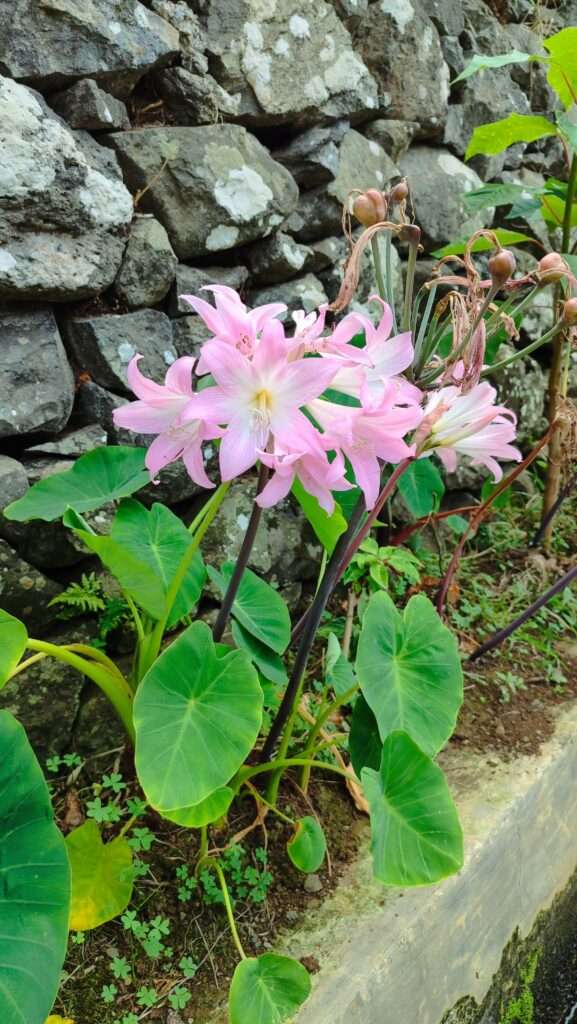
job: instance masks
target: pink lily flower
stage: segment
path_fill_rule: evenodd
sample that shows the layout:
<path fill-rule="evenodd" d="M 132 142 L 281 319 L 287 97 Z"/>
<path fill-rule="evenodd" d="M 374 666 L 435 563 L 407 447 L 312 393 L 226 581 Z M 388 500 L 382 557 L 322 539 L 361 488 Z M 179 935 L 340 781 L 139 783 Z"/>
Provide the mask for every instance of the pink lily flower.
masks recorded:
<path fill-rule="evenodd" d="M 194 295 L 184 295 L 180 296 L 197 312 L 216 339 L 230 344 L 249 357 L 253 354 L 261 331 L 271 319 L 286 311 L 286 305 L 282 303 L 271 303 L 248 310 L 236 291 L 224 285 L 204 286 L 202 290 L 211 290 L 215 297 L 215 306 Z M 203 351 L 198 362 L 197 372 L 203 374 L 207 372 Z"/>
<path fill-rule="evenodd" d="M 158 434 L 146 453 L 145 464 L 154 480 L 160 470 L 181 457 L 191 477 L 200 487 L 211 488 L 215 486 L 205 473 L 202 452 L 202 441 L 217 438 L 221 432 L 212 425 L 208 426 L 197 419 L 184 420 L 183 416 L 193 396 L 192 375 L 194 361 L 193 357 L 183 357 L 175 361 L 168 369 L 163 386 L 143 376 L 138 367 L 142 355 L 136 355 L 129 364 L 127 372 L 128 384 L 139 399 L 114 411 L 113 416 L 116 425 L 142 434 Z"/>
<path fill-rule="evenodd" d="M 415 453 L 415 445 L 405 443 L 404 436 L 421 423 L 422 411 L 418 406 L 401 406 L 396 404 L 397 391 L 394 384 L 388 387 L 379 406 L 352 408 L 321 400 L 313 401 L 309 406 L 314 417 L 325 431 L 325 444 L 342 452 L 351 463 L 358 486 L 363 490 L 367 509 L 371 509 L 376 501 L 380 490 L 381 460 L 395 464 Z"/>
<path fill-rule="evenodd" d="M 274 474 L 256 500 L 258 505 L 264 508 L 270 507 L 286 497 L 297 477 L 306 491 L 316 497 L 321 507 L 330 515 L 334 510 L 335 503 L 332 491 L 349 490 L 352 485 L 344 478 L 345 466 L 343 457 L 339 452 L 331 464 L 323 453 L 302 451 L 285 451 L 278 448 L 274 454 L 259 452 L 261 461 L 270 468 L 274 470 Z"/>
<path fill-rule="evenodd" d="M 490 470 L 495 481 L 502 479 L 502 470 L 496 459 L 518 461 L 522 459 L 521 452 L 511 444 L 516 434 L 516 416 L 504 406 L 495 405 L 496 390 L 487 382 L 478 384 L 464 395 L 459 387 L 445 387 L 431 395 L 425 408 L 425 415 L 416 437 L 421 457 L 428 457 L 435 451 L 448 472 L 453 472 L 457 467 L 458 456 L 463 455 L 471 459 L 472 465 L 484 465 Z"/>
<path fill-rule="evenodd" d="M 297 310 L 292 315 L 296 326 L 293 338 L 289 339 L 290 359 L 299 358 L 308 353 L 334 355 L 340 356 L 344 359 L 362 363 L 370 362 L 365 350 L 348 344 L 353 337 L 364 329 L 357 314 L 353 313 L 344 318 L 333 330 L 331 334 L 324 336 L 326 314 L 328 309 L 328 304 L 324 304 L 319 307 L 318 316 L 314 311 L 308 314 L 303 310 Z"/>
<path fill-rule="evenodd" d="M 264 326 L 261 339 L 250 360 L 235 347 L 216 339 L 205 346 L 204 357 L 207 368 L 216 382 L 216 386 L 206 388 L 193 397 L 186 415 L 225 427 L 220 448 L 221 478 L 226 481 L 242 473 L 255 464 L 261 451 L 270 449 L 272 443 L 288 450 L 316 451 L 319 445 L 317 432 L 301 410 L 303 406 L 321 394 L 328 387 L 335 371 L 334 362 L 327 359 L 298 359 L 287 363 L 287 348 L 283 324 L 271 319 Z"/>

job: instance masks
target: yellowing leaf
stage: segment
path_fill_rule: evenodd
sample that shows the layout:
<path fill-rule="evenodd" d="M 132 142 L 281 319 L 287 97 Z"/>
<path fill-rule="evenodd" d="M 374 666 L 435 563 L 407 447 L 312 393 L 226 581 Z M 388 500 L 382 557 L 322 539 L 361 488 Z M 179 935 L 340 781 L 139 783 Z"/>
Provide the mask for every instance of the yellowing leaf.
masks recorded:
<path fill-rule="evenodd" d="M 132 861 L 132 851 L 126 839 L 120 836 L 105 845 L 102 840 L 98 826 L 94 820 L 90 819 L 69 834 L 66 839 L 72 875 L 72 884 L 70 928 L 79 932 L 93 929 L 121 914 L 126 908 L 131 899 L 133 884 Z"/>
<path fill-rule="evenodd" d="M 75 1024 L 75 1022 L 69 1018 L 64 1018 L 59 1015 L 50 1015 L 45 1023 L 46 1024 Z"/>

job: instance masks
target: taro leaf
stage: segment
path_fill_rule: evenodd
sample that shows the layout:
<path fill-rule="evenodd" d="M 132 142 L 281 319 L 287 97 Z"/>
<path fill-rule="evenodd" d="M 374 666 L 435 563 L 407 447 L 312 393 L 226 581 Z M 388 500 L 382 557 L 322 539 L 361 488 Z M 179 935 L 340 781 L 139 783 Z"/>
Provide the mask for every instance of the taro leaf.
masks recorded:
<path fill-rule="evenodd" d="M 2 513 L 9 519 L 19 521 L 38 519 L 52 521 L 61 517 L 69 505 L 81 513 L 99 508 L 107 503 L 130 495 L 149 483 L 150 475 L 144 465 L 146 449 L 126 446 L 110 446 L 95 449 L 78 458 L 70 470 L 53 474 L 32 486 L 23 497 L 7 506 Z"/>
<path fill-rule="evenodd" d="M 319 541 L 328 554 L 331 554 L 338 539 L 347 529 L 347 522 L 337 502 L 333 513 L 329 515 L 319 504 L 318 500 L 306 491 L 298 479 L 295 479 L 292 488 L 292 492 Z"/>
<path fill-rule="evenodd" d="M 477 154 L 494 155 L 519 142 L 532 142 L 544 137 L 558 134 L 556 126 L 544 116 L 536 115 L 523 115 L 514 113 L 501 120 L 481 125 L 475 128 L 465 155 L 466 161 Z"/>
<path fill-rule="evenodd" d="M 235 795 L 234 791 L 230 788 L 225 786 L 215 791 L 197 805 L 161 812 L 163 817 L 183 827 L 200 828 L 218 820 L 226 814 Z"/>
<path fill-rule="evenodd" d="M 534 239 L 522 233 L 505 229 L 498 229 L 493 232 L 502 246 L 507 246 L 517 245 L 535 241 Z M 464 253 L 468 245 L 469 238 L 463 238 L 451 242 L 442 248 L 432 252 L 431 255 L 439 259 L 449 255 L 458 255 Z M 475 242 L 469 247 L 471 252 L 481 252 L 488 251 L 494 248 L 493 242 L 486 238 L 482 237 L 475 240 Z"/>
<path fill-rule="evenodd" d="M 571 116 L 565 113 L 557 113 L 556 116 L 557 123 L 560 131 L 573 150 L 577 151 L 577 126 Z"/>
<path fill-rule="evenodd" d="M 378 592 L 370 598 L 363 620 L 357 651 L 356 670 L 361 689 L 378 722 L 380 734 L 383 741 L 393 730 L 404 730 L 427 754 L 434 755 L 442 748 L 453 732 L 463 696 L 463 676 L 455 637 L 443 623 L 430 600 L 423 595 L 413 595 L 401 615 L 387 593 Z"/>
<path fill-rule="evenodd" d="M 72 893 L 70 923 L 71 929 L 81 931 L 93 929 L 115 918 L 125 910 L 131 899 L 133 887 L 132 851 L 125 837 L 119 836 L 104 845 L 97 823 L 89 818 L 85 823 L 68 834 L 66 841 L 72 875 Z"/>
<path fill-rule="evenodd" d="M 326 839 L 322 828 L 317 819 L 311 816 L 306 816 L 296 821 L 296 831 L 287 844 L 287 851 L 290 859 L 296 868 L 302 872 L 309 873 L 317 871 L 323 863 L 326 853 Z"/>
<path fill-rule="evenodd" d="M 67 945 L 70 894 L 70 873 L 64 839 L 53 821 L 49 792 L 40 768 L 22 727 L 8 711 L 0 711 L 0 1017 L 2 1024 L 38 1024 L 47 1018 L 55 999 Z"/>
<path fill-rule="evenodd" d="M 474 54 L 472 58 L 461 73 L 453 80 L 452 84 L 465 80 L 482 70 L 500 68 L 511 64 L 525 62 L 535 59 L 532 55 L 516 50 L 516 49 L 505 54 L 491 56 Z"/>
<path fill-rule="evenodd" d="M 245 651 L 265 679 L 280 686 L 284 686 L 288 678 L 286 669 L 282 660 L 279 655 L 249 633 L 240 623 L 233 620 L 231 627 L 233 638 L 238 648 Z"/>
<path fill-rule="evenodd" d="M 7 681 L 11 674 L 18 664 L 26 648 L 28 637 L 27 630 L 22 622 L 0 608 L 0 690 Z"/>
<path fill-rule="evenodd" d="M 163 605 L 171 584 L 182 558 L 192 541 L 191 535 L 178 517 L 162 504 L 154 504 L 150 510 L 134 499 L 127 499 L 121 503 L 112 525 L 111 536 L 121 547 L 147 566 L 159 582 Z M 172 626 L 191 611 L 199 600 L 206 577 L 203 561 L 199 551 L 197 551 L 178 593 L 168 620 L 168 626 Z"/>
<path fill-rule="evenodd" d="M 248 632 L 278 654 L 283 654 L 290 640 L 290 617 L 286 604 L 277 591 L 249 569 L 245 569 L 232 608 L 232 615 Z M 212 581 L 219 589 L 224 596 L 234 570 L 235 562 L 226 562 L 221 567 L 220 572 L 209 566 L 208 573 Z"/>
<path fill-rule="evenodd" d="M 572 104 L 577 102 L 577 61 L 575 56 L 577 52 L 577 27 L 572 26 L 564 29 L 544 41 L 544 46 L 551 56 L 547 77 L 549 83 L 555 91 L 566 109 L 570 108 Z"/>
<path fill-rule="evenodd" d="M 352 666 L 348 660 L 343 654 L 338 640 L 335 634 L 331 633 L 328 638 L 326 660 L 326 681 L 332 688 L 337 698 L 341 698 L 358 683 Z"/>
<path fill-rule="evenodd" d="M 436 466 L 428 459 L 421 459 L 410 464 L 399 480 L 398 488 L 403 500 L 409 511 L 415 518 L 420 518 L 428 515 L 439 507 L 439 503 L 445 491 L 443 480 Z"/>
<path fill-rule="evenodd" d="M 110 535 L 98 534 L 77 527 L 78 517 L 73 509 L 68 509 L 63 516 L 63 524 L 74 530 L 75 534 L 81 539 L 88 549 L 94 552 L 117 580 L 125 592 L 149 615 L 155 619 L 160 619 L 164 613 L 165 599 L 161 581 L 151 573 L 149 565 L 136 558 Z"/>
<path fill-rule="evenodd" d="M 262 721 L 263 696 L 257 673 L 245 652 L 233 650 L 218 657 L 208 625 L 196 621 L 168 647 L 145 675 L 138 689 L 134 706 L 136 737 L 136 766 L 140 781 L 149 802 L 159 811 L 185 808 L 198 804 L 227 783 L 239 769 L 256 741 Z"/>
<path fill-rule="evenodd" d="M 351 720 L 350 733 L 348 745 L 350 759 L 357 777 L 360 778 L 362 769 L 367 766 L 378 772 L 382 754 L 382 744 L 376 719 L 364 696 L 360 692 L 355 703 Z"/>
<path fill-rule="evenodd" d="M 489 183 L 480 188 L 464 194 L 463 199 L 469 212 L 475 213 L 484 208 L 521 203 L 525 200 L 531 200 L 532 205 L 535 201 L 540 206 L 540 199 L 536 198 L 540 194 L 538 189 L 523 185 L 507 183 Z"/>
<path fill-rule="evenodd" d="M 229 1004 L 229 1024 L 278 1024 L 292 1017 L 309 996 L 311 987 L 309 975 L 305 968 L 299 962 L 287 957 L 268 953 L 255 958 L 246 958 L 239 963 L 234 973 L 230 989 Z"/>
<path fill-rule="evenodd" d="M 371 846 L 374 876 L 386 885 L 413 886 L 432 884 L 458 871 L 463 864 L 463 838 L 458 816 L 442 771 L 431 759 L 426 756 L 405 732 L 392 732 L 384 742 L 379 772 L 365 766 L 361 774 L 362 786 L 369 805 L 371 824 Z"/>

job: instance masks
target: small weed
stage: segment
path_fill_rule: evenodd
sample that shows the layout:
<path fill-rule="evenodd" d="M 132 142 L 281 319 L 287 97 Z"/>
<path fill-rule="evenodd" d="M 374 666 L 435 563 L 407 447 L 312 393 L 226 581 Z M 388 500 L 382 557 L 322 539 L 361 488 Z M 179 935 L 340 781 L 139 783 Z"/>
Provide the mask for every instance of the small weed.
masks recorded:
<path fill-rule="evenodd" d="M 521 974 L 522 986 L 520 995 L 508 1004 L 506 1009 L 502 1007 L 499 1024 L 534 1024 L 534 997 L 531 988 L 534 982 L 540 954 L 537 950 L 530 958 Z"/>

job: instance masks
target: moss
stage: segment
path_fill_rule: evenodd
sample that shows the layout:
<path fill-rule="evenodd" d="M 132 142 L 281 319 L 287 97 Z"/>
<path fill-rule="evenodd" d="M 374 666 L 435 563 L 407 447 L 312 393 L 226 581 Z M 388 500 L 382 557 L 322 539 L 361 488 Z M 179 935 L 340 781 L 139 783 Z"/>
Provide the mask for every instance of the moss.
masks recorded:
<path fill-rule="evenodd" d="M 541 952 L 537 949 L 529 958 L 521 974 L 522 987 L 519 996 L 510 1002 L 506 1008 L 501 1007 L 501 1016 L 498 1024 L 534 1024 L 535 1001 L 532 989 Z"/>

